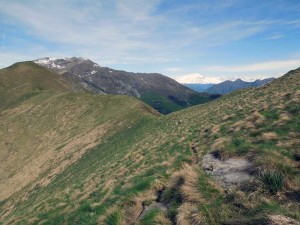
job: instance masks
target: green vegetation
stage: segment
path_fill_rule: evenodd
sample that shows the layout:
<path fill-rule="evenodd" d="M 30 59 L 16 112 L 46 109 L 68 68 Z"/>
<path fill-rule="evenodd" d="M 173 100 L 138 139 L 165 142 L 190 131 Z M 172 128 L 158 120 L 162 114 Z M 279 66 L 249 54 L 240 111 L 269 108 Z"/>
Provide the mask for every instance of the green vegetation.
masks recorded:
<path fill-rule="evenodd" d="M 172 112 L 177 111 L 184 108 L 182 106 L 163 96 L 155 93 L 146 93 L 141 96 L 141 100 L 152 107 L 158 111 L 163 114 L 168 114 Z"/>
<path fill-rule="evenodd" d="M 121 224 L 121 213 L 118 211 L 116 211 L 112 213 L 107 216 L 104 222 L 106 223 L 104 224 L 111 225 L 117 225 Z"/>
<path fill-rule="evenodd" d="M 274 109 L 273 110 L 267 111 L 262 112 L 262 115 L 265 116 L 266 119 L 273 121 L 273 120 L 277 120 L 279 119 L 279 115 L 277 111 Z"/>
<path fill-rule="evenodd" d="M 24 63 L 17 63 L 7 68 L 0 70 L 0 109 L 4 107 L 14 107 L 23 101 L 34 96 L 38 94 L 43 90 L 47 90 L 65 92 L 70 92 L 75 90 L 77 92 L 84 92 L 78 84 L 71 80 L 67 80 L 61 76 L 46 69 L 32 62 L 26 62 Z"/>
<path fill-rule="evenodd" d="M 195 105 L 203 104 L 212 100 L 220 96 L 200 95 L 191 95 L 188 97 L 168 96 L 167 98 L 166 96 L 151 92 L 146 92 L 141 96 L 141 100 L 155 109 L 161 113 L 166 115 L 167 114 Z"/>
<path fill-rule="evenodd" d="M 284 178 L 282 174 L 278 172 L 274 171 L 267 171 L 269 172 L 264 172 L 261 176 L 262 180 L 265 184 L 269 190 L 271 194 L 275 194 L 283 189 L 284 185 Z"/>
<path fill-rule="evenodd" d="M 156 222 L 155 218 L 160 211 L 157 209 L 153 209 L 145 215 L 139 222 L 139 224 L 146 225 L 151 225 L 156 224 Z"/>
<path fill-rule="evenodd" d="M 169 224 L 177 222 L 181 224 L 247 224 L 264 223 L 269 220 L 269 215 L 281 215 L 300 220 L 299 203 L 290 197 L 292 193 L 298 193 L 300 184 L 298 163 L 299 135 L 300 113 L 299 115 L 300 85 L 299 73 L 287 75 L 262 88 L 238 91 L 200 106 L 196 106 L 176 112 L 163 117 L 150 107 L 135 99 L 127 96 L 95 95 L 74 91 L 65 80 L 46 82 L 41 78 L 39 85 L 31 83 L 43 74 L 53 75 L 38 66 L 37 77 L 23 76 L 22 82 L 28 84 L 29 89 L 18 89 L 19 83 L 15 83 L 5 75 L 10 73 L 11 79 L 21 79 L 16 74 L 26 71 L 35 71 L 35 67 L 25 63 L 0 72 L 0 98 L 5 100 L 0 109 L 0 150 L 1 165 L 0 176 L 0 217 L 3 224 Z M 239 157 L 247 159 L 253 164 L 252 182 L 240 185 L 231 190 L 224 191 L 223 187 L 201 168 L 202 156 L 214 150 L 220 159 Z M 165 210 L 155 209 L 140 217 L 141 212 L 152 204 L 159 202 Z M 175 103 L 156 96 L 168 107 L 175 107 Z M 12 89 L 20 91 L 9 94 Z"/>
<path fill-rule="evenodd" d="M 233 151 L 237 154 L 240 155 L 244 155 L 248 153 L 251 148 L 250 144 L 249 143 L 246 139 L 242 138 L 234 137 L 233 138 L 229 146 L 227 148 L 229 149 L 226 151 Z"/>

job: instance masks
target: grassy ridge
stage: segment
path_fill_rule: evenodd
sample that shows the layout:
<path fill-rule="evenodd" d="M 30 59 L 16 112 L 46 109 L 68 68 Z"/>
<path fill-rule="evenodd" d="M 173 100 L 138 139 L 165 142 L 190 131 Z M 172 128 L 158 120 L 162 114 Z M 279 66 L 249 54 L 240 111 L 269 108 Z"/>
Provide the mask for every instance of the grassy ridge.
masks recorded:
<path fill-rule="evenodd" d="M 14 106 L 21 102 L 21 101 L 37 94 L 43 90 L 49 90 L 65 92 L 81 92 L 83 91 L 80 86 L 71 80 L 67 80 L 61 76 L 46 69 L 32 62 L 26 62 L 22 63 L 17 63 L 7 68 L 0 70 L 0 109 L 9 104 L 12 106 Z"/>

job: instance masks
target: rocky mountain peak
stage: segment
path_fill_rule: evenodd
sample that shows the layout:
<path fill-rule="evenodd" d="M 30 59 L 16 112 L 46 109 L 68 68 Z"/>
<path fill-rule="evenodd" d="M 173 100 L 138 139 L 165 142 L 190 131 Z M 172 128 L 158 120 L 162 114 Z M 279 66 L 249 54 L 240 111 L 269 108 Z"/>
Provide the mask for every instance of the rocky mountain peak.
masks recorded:
<path fill-rule="evenodd" d="M 180 84 L 174 80 L 161 74 L 155 73 L 136 73 L 116 70 L 106 67 L 101 67 L 96 63 L 88 59 L 77 57 L 59 59 L 46 57 L 41 59 L 34 60 L 34 62 L 55 72 L 69 79 L 74 80 L 81 85 L 82 88 L 88 91 L 95 93 L 122 95 L 127 95 L 136 97 L 148 104 L 161 113 L 165 114 L 194 105 L 203 103 L 215 99 L 219 95 L 210 95 L 206 93 L 198 93 Z"/>
<path fill-rule="evenodd" d="M 42 58 L 32 61 L 42 66 L 52 70 L 60 74 L 61 74 L 72 71 L 75 74 L 79 76 L 85 76 L 89 75 L 94 74 L 100 69 L 100 66 L 96 63 L 88 59 L 80 57 L 63 58 L 57 59 L 59 58 L 44 57 L 46 58 Z"/>

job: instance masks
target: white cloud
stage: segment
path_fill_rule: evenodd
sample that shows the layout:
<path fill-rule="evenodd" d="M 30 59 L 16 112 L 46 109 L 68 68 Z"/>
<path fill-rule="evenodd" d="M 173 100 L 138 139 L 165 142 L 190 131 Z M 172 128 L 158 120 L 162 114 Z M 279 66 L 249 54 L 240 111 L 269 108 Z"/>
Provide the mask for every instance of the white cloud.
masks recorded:
<path fill-rule="evenodd" d="M 251 64 L 246 65 L 232 66 L 217 66 L 207 67 L 203 69 L 207 71 L 220 72 L 237 72 L 241 73 L 250 72 L 261 72 L 277 70 L 289 70 L 300 66 L 300 59 L 293 59 L 289 60 L 279 60 L 269 61 Z"/>
<path fill-rule="evenodd" d="M 296 27 L 300 27 L 300 20 L 291 20 L 293 21 L 289 21 L 285 24 L 290 25 Z"/>
<path fill-rule="evenodd" d="M 216 23 L 202 24 L 195 21 L 185 21 L 168 12 L 164 13 L 154 13 L 161 0 L 148 1 L 144 0 L 136 0 L 126 1 L 122 0 L 102 1 L 85 1 L 57 0 L 38 2 L 31 0 L 24 1 L 16 0 L 11 0 L 4 3 L 0 3 L 0 13 L 5 14 L 8 19 L 8 23 L 19 26 L 22 25 L 28 34 L 51 42 L 58 43 L 74 49 L 74 53 L 88 53 L 88 57 L 93 58 L 93 55 L 97 55 L 107 61 L 116 61 L 120 63 L 144 63 L 152 59 L 169 59 L 161 62 L 176 61 L 177 55 L 187 54 L 197 48 L 197 53 L 192 53 L 199 55 L 208 46 L 214 46 L 248 37 L 264 30 L 275 21 L 224 21 Z M 230 0 L 220 4 L 220 8 L 229 7 L 235 2 Z M 197 5 L 202 9 L 211 6 L 211 4 L 205 3 Z M 127 57 L 135 60 L 126 60 Z"/>
<path fill-rule="evenodd" d="M 187 74 L 182 76 L 178 76 L 173 78 L 174 79 L 178 82 L 180 83 L 191 84 L 203 84 L 218 83 L 222 82 L 222 79 L 218 77 L 205 76 L 198 73 L 194 73 L 190 74 Z"/>
<path fill-rule="evenodd" d="M 57 45 L 61 46 L 63 51 L 67 53 L 72 51 L 65 51 L 72 49 L 73 55 L 89 57 L 90 58 L 98 58 L 105 61 L 116 61 L 121 64 L 146 62 L 150 60 L 159 61 L 169 61 L 168 56 L 162 51 L 160 45 L 155 39 L 155 31 L 160 23 L 161 17 L 157 16 L 151 16 L 152 11 L 158 3 L 158 1 L 137 1 L 139 0 L 125 1 L 118 0 L 112 1 L 73 1 L 67 0 L 59 1 L 55 0 L 51 1 L 44 1 L 43 4 L 30 0 L 26 1 L 12 0 L 8 2 L 0 2 L 0 14 L 4 14 L 10 26 L 22 27 L 27 36 L 44 40 L 51 43 L 49 50 L 50 54 L 57 50 Z M 82 4 L 81 8 L 76 3 Z"/>
<path fill-rule="evenodd" d="M 252 36 L 267 29 L 270 26 L 277 22 L 272 20 L 256 21 L 244 21 L 240 20 L 238 21 L 232 21 L 226 22 L 213 24 L 209 24 L 205 26 L 196 26 L 188 27 L 182 31 L 184 34 L 188 34 L 190 38 L 188 42 L 182 42 L 186 45 L 188 44 L 190 45 L 199 41 L 205 41 L 205 46 L 213 46 L 223 44 L 227 42 L 233 41 L 237 41 L 244 38 Z"/>
<path fill-rule="evenodd" d="M 80 7 L 72 1 L 48 1 L 41 4 L 36 4 L 33 0 L 32 3 L 13 0 L 3 5 L 0 2 L 1 11 L 10 17 L 10 23 L 22 23 L 32 32 L 36 35 L 45 39 L 62 43 L 70 44 L 74 44 L 86 46 L 111 47 L 112 51 L 117 50 L 122 51 L 143 46 L 147 47 L 147 43 L 142 43 L 141 38 L 146 38 L 151 29 L 148 21 L 153 18 L 148 17 L 155 3 L 143 1 L 143 4 L 136 4 L 132 1 L 126 4 L 122 1 L 116 1 L 114 9 L 108 10 L 99 2 L 93 1 L 93 4 L 85 4 L 89 2 L 84 0 L 84 6 Z M 140 19 L 143 23 L 137 23 Z"/>
<path fill-rule="evenodd" d="M 163 0 L 112 0 L 108 1 L 66 0 L 37 1 L 33 0 L 11 0 L 7 1 L 0 1 L 0 14 L 9 27 L 17 31 L 15 37 L 8 32 L 5 42 L 11 45 L 11 54 L 8 59 L 1 57 L 1 64 L 25 59 L 29 60 L 46 56 L 61 57 L 80 56 L 94 60 L 104 66 L 118 67 L 120 69 L 124 67 L 132 70 L 165 72 L 171 76 L 198 71 L 215 76 L 219 76 L 223 73 L 231 73 L 252 71 L 256 73 L 268 71 L 268 69 L 259 70 L 259 68 L 278 67 L 278 65 L 265 65 L 256 64 L 237 66 L 217 66 L 203 69 L 199 67 L 205 63 L 211 63 L 207 58 L 214 58 L 213 54 L 218 55 L 215 64 L 222 60 L 217 48 L 259 34 L 270 39 L 280 38 L 277 33 L 269 37 L 266 31 L 273 31 L 275 26 L 295 26 L 299 24 L 299 20 L 284 21 L 276 20 L 272 17 L 259 17 L 244 15 L 227 16 L 227 10 L 241 4 L 236 0 L 225 0 L 221 2 L 217 0 L 196 1 L 186 4 L 170 3 L 173 7 L 168 6 L 163 9 L 159 7 Z M 221 52 L 222 57 L 227 57 L 227 53 Z M 281 71 L 290 66 L 285 64 Z M 4 51 L 10 51 L 6 45 Z"/>

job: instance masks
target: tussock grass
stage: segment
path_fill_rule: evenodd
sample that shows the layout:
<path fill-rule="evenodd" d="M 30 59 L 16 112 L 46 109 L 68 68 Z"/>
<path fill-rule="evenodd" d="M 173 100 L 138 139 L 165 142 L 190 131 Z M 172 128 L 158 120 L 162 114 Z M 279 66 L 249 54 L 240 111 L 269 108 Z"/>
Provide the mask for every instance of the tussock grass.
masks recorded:
<path fill-rule="evenodd" d="M 121 225 L 122 218 L 122 214 L 120 210 L 114 207 L 110 209 L 109 209 L 107 213 L 107 215 L 103 221 L 103 224 L 100 220 L 100 223 L 98 224 L 114 225 Z"/>
<path fill-rule="evenodd" d="M 159 213 L 159 210 L 157 209 L 153 209 L 145 215 L 139 222 L 139 224 L 145 225 L 149 225 L 156 224 L 156 220 L 157 222 L 156 218 Z"/>
<path fill-rule="evenodd" d="M 260 174 L 262 180 L 267 187 L 271 194 L 275 194 L 283 189 L 284 185 L 284 176 L 280 173 L 276 171 L 264 171 L 266 172 L 262 172 L 261 176 Z"/>
<path fill-rule="evenodd" d="M 198 206 L 194 204 L 190 203 L 183 203 L 178 209 L 178 214 L 176 218 L 176 221 L 178 225 L 188 225 L 192 224 L 199 225 L 205 224 L 205 220 L 201 214 L 199 212 Z"/>

